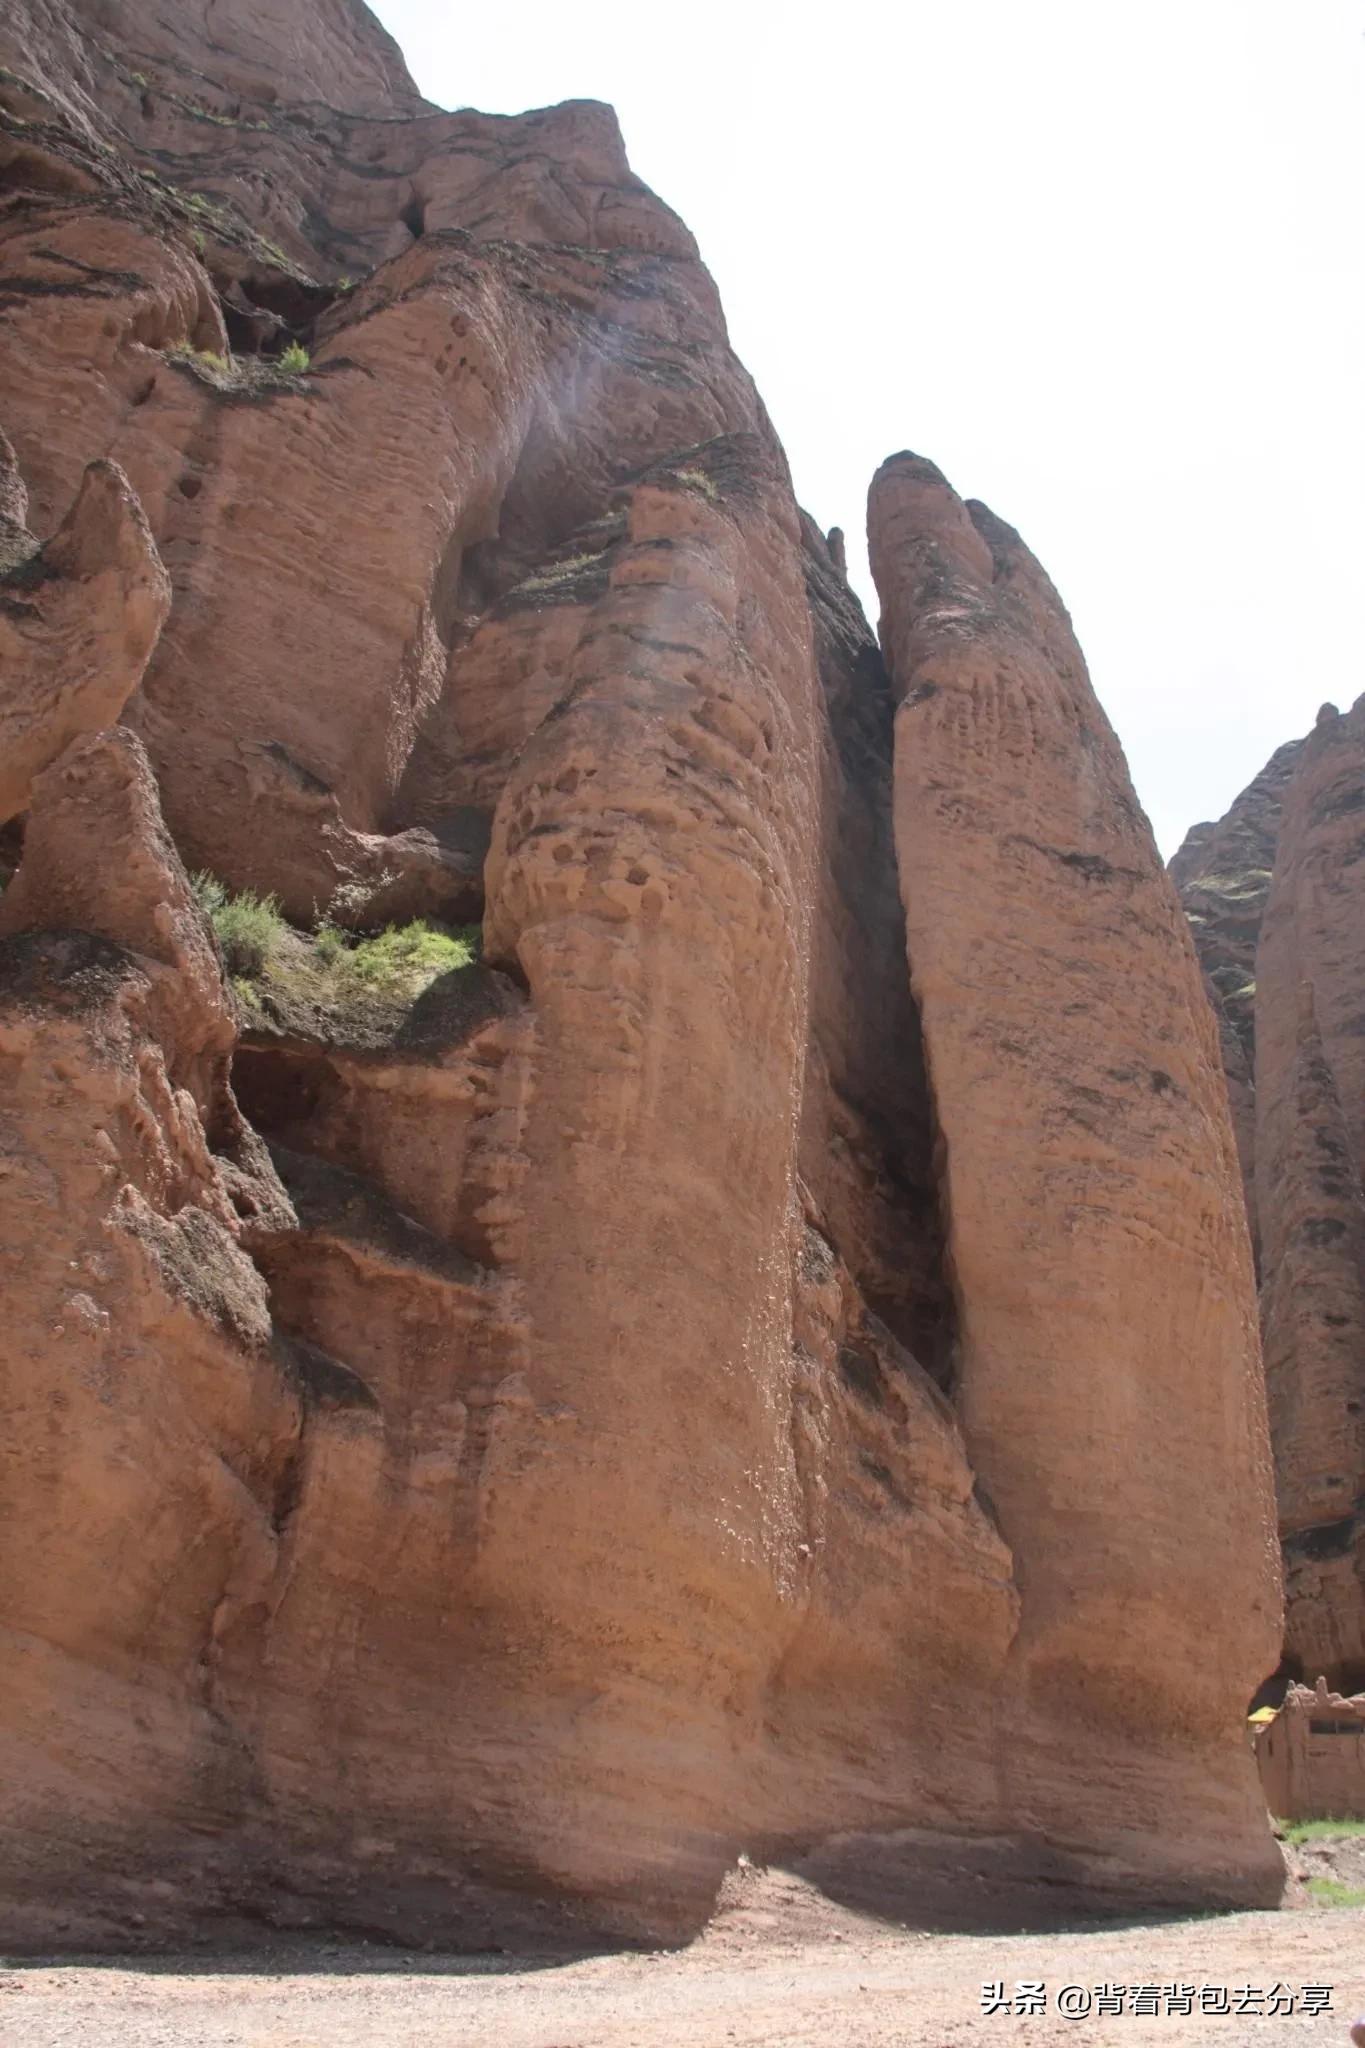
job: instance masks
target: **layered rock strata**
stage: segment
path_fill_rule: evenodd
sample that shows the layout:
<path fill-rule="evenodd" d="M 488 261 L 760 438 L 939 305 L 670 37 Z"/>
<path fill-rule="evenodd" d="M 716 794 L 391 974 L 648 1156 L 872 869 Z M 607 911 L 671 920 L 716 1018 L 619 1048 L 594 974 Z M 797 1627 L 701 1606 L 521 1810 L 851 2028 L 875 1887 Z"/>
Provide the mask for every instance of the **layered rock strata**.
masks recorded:
<path fill-rule="evenodd" d="M 9 447 L 0 439 L 0 571 L 5 572 L 0 610 L 0 657 L 6 682 L 0 705 L 0 826 L 27 810 L 35 777 L 75 738 L 117 719 L 140 681 L 170 606 L 171 586 L 138 503 L 119 468 L 105 460 L 90 463 L 65 522 L 41 548 L 25 527 L 26 495 Z"/>
<path fill-rule="evenodd" d="M 1255 1171 L 1255 1025 L 1256 953 L 1276 856 L 1283 803 L 1303 744 L 1297 740 L 1279 748 L 1222 820 L 1193 827 L 1169 865 L 1178 888 L 1217 1019 L 1254 1252 L 1259 1262 L 1260 1240 Z"/>
<path fill-rule="evenodd" d="M 910 966 L 943 1156 L 942 1204 L 957 1320 L 957 1400 L 969 1457 L 1013 1555 L 1024 1602 L 1004 1681 L 1015 1708 L 1005 1770 L 1016 1812 L 1123 1852 L 1179 1773 L 1192 1858 L 1227 1828 L 1252 1825 L 1251 1799 L 1231 1742 L 1242 1704 L 1274 1657 L 1279 1588 L 1263 1525 L 1251 1545 L 1225 1506 L 1242 1476 L 1266 1468 L 1251 1268 L 1213 1034 L 1180 910 L 1057 595 L 1016 534 L 979 504 L 963 505 L 932 465 L 906 454 L 884 464 L 871 489 L 868 532 L 896 709 L 894 824 Z M 1201 1443 L 1205 1487 L 1173 1517 L 1161 1418 L 1176 1415 Z M 1152 1732 L 1188 1727 L 1178 1758 Z M 1159 1655 L 1141 1623 L 1164 1613 Z"/>
<path fill-rule="evenodd" d="M 1307 738 L 1282 748 L 1219 825 L 1195 828 L 1173 865 L 1220 1017 L 1259 1253 L 1264 1350 L 1285 1568 L 1287 1673 L 1351 1689 L 1365 1685 L 1365 1086 L 1360 1023 L 1365 996 L 1361 880 L 1365 843 L 1365 706 L 1365 699 L 1343 716 L 1327 705 Z"/>
<path fill-rule="evenodd" d="M 808 521 L 686 229 L 630 175 L 610 111 L 582 104 L 507 120 L 426 108 L 364 8 L 338 0 L 275 12 L 24 0 L 0 28 L 0 418 L 18 457 L 0 479 L 3 702 L 17 740 L 0 923 L 0 1106 L 7 1274 L 5 1520 L 20 1531 L 0 1605 L 9 1778 L 0 1887 L 7 1946 L 159 1939 L 247 1919 L 489 1943 L 551 1910 L 581 1930 L 687 1932 L 738 1853 L 793 1858 L 907 1917 L 930 1873 L 990 1861 L 1004 1894 L 1045 1877 L 1060 1899 L 1268 1900 L 1280 1882 L 1238 1722 L 1279 1641 L 1263 1418 L 1234 1153 L 1189 941 L 1054 595 L 1015 539 L 908 457 L 882 472 L 871 508 L 885 655 L 845 581 L 842 537 Z M 367 993 L 322 971 L 344 937 L 420 916 L 482 924 L 482 958 L 410 992 Z M 186 874 L 203 868 L 217 890 L 269 892 L 291 921 L 273 969 L 229 980 Z"/>

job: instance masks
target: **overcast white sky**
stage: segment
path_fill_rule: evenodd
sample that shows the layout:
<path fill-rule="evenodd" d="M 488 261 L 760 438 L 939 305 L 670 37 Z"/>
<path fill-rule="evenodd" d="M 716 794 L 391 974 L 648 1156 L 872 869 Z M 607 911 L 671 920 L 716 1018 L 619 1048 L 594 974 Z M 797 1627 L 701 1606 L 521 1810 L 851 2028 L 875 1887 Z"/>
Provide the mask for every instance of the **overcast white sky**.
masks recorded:
<path fill-rule="evenodd" d="M 868 480 L 887 452 L 913 447 L 1021 530 L 1069 603 L 1099 692 L 1125 743 L 1138 790 L 1168 855 L 1191 822 L 1220 814 L 1277 744 L 1308 727 L 1320 702 L 1349 703 L 1365 686 L 1360 650 L 1365 619 L 1365 288 L 1361 213 L 1365 182 L 1365 3 L 1355 0 L 852 0 L 813 8 L 696 0 L 681 9 L 625 0 L 470 8 L 439 0 L 376 0 L 422 90 L 441 105 L 510 112 L 577 96 L 615 104 L 635 170 L 687 219 L 721 288 L 735 345 L 755 376 L 787 446 L 800 498 L 823 525 L 846 526 L 855 578 L 870 600 L 861 545 Z"/>

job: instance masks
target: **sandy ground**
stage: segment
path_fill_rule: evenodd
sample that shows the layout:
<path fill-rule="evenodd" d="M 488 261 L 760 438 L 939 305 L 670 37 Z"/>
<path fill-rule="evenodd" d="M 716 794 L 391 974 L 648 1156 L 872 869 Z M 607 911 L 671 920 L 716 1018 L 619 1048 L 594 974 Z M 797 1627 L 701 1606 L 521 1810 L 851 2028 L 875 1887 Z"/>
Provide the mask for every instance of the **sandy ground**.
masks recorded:
<path fill-rule="evenodd" d="M 834 1907 L 793 1877 L 756 1877 L 697 1943 L 680 1952 L 614 1953 L 557 1962 L 516 1957 L 422 1958 L 374 1947 L 321 1944 L 248 1956 L 9 1964 L 0 1971 L 0 2043 L 5 2048 L 533 2048 L 883 2048 L 957 2048 L 961 2044 L 1069 2041 L 1082 2048 L 1151 2044 L 1321 2042 L 1347 2048 L 1351 2020 L 1365 2009 L 1365 1910 L 1309 1909 L 1041 1935 L 951 1935 L 910 1932 Z M 1272 1989 L 1333 1986 L 1330 2014 L 1247 2015 L 1200 2013 L 1203 1987 Z M 1066 1985 L 1091 1993 L 1096 1985 L 1129 1987 L 1122 2014 L 1063 2019 L 1055 1994 Z M 982 1984 L 1000 1982 L 1008 1999 L 1020 1980 L 1048 1987 L 1043 2014 L 982 2013 Z M 1164 1986 L 1193 1987 L 1192 2015 L 1167 2014 Z M 1133 1990 L 1144 1985 L 1162 1990 L 1155 2017 L 1133 2011 Z"/>

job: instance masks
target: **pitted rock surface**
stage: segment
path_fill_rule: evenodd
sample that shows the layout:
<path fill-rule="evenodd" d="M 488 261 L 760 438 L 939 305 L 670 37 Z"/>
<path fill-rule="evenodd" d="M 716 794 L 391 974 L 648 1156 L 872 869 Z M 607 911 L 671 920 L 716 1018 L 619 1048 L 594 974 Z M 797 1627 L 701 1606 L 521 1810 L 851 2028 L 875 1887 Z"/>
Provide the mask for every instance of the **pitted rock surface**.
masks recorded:
<path fill-rule="evenodd" d="M 843 534 L 808 519 L 687 228 L 630 173 L 612 111 L 587 101 L 508 118 L 427 107 L 359 1 L 16 0 L 0 21 L 0 650 L 0 1247 L 7 1311 L 0 1703 L 7 1758 L 0 1912 L 7 1951 L 155 1942 L 270 1922 L 488 1946 L 516 1936 L 690 1935 L 740 1855 L 802 1860 L 824 1890 L 912 1916 L 936 1868 L 993 1867 L 996 1897 L 1133 1905 L 1272 1902 L 1281 1883 L 1241 1722 L 1279 1650 L 1280 1612 L 1253 1284 L 1231 1125 L 1191 943 L 1056 595 L 1014 535 L 913 458 L 894 458 L 874 486 L 870 537 L 885 616 L 879 642 L 846 582 Z M 482 957 L 411 994 L 328 980 L 323 958 L 416 917 L 481 928 Z M 203 869 L 218 888 L 273 897 L 287 922 L 271 977 L 232 976 L 201 915 Z M 1354 1085 L 1326 972 L 1313 1026 Z"/>
<path fill-rule="evenodd" d="M 1365 699 L 1343 714 L 1325 705 L 1310 734 L 1283 746 L 1219 824 L 1195 828 L 1172 863 L 1218 1019 L 1258 1255 L 1262 1327 L 1286 1587 L 1285 1674 L 1352 1690 L 1365 1686 L 1365 1134 L 1362 1116 L 1362 882 L 1365 877 Z"/>

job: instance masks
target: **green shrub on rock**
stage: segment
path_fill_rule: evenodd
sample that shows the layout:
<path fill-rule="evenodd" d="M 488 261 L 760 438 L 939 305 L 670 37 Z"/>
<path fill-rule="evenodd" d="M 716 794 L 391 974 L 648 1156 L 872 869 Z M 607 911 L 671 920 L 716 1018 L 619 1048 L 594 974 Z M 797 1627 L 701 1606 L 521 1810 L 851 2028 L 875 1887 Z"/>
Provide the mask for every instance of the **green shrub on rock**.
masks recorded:
<path fill-rule="evenodd" d="M 195 897 L 214 930 L 230 977 L 252 979 L 264 971 L 287 929 L 275 895 L 261 896 L 251 891 L 231 893 L 218 878 L 203 870 L 191 877 Z"/>

